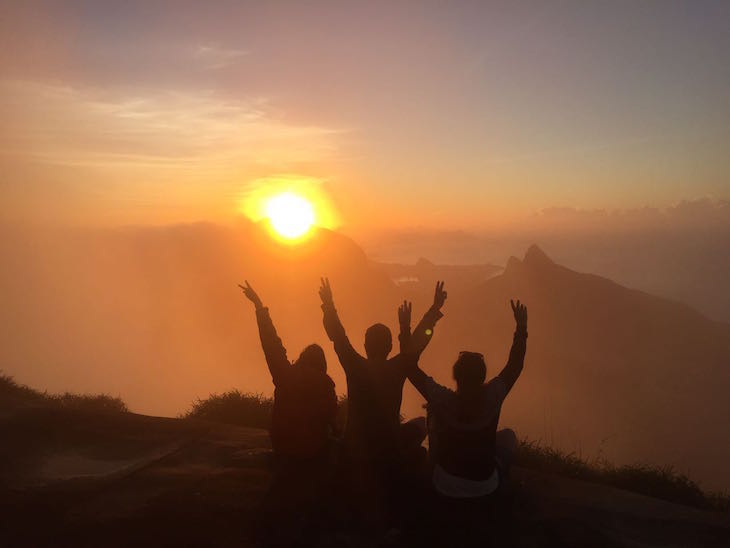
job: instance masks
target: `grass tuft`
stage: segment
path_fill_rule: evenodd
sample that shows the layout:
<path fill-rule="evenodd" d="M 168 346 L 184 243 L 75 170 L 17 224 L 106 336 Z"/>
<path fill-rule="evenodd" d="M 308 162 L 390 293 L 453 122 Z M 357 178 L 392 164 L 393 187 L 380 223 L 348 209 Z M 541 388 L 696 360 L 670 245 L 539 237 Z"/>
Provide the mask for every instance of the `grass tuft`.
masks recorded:
<path fill-rule="evenodd" d="M 704 509 L 724 511 L 730 510 L 730 495 L 726 493 L 706 493 L 690 478 L 671 467 L 661 467 L 648 464 L 634 464 L 617 466 L 604 459 L 597 459 L 590 461 L 581 458 L 573 453 L 568 453 L 528 440 L 523 440 L 520 444 L 516 458 L 516 464 L 528 468 L 556 474 L 562 476 L 606 485 L 660 499 Z"/>
<path fill-rule="evenodd" d="M 6 401 L 11 400 L 21 403 L 56 406 L 60 408 L 94 412 L 129 412 L 125 402 L 120 398 L 104 394 L 84 395 L 68 393 L 60 394 L 50 394 L 36 390 L 24 385 L 19 384 L 10 376 L 0 373 L 0 397 Z"/>

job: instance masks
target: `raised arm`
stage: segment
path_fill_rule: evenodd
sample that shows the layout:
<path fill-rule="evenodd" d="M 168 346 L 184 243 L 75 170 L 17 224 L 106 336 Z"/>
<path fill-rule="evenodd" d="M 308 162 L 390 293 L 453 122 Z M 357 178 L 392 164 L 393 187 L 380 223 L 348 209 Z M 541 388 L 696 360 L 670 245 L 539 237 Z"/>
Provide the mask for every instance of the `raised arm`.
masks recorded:
<path fill-rule="evenodd" d="M 265 358 L 275 385 L 278 383 L 282 375 L 290 366 L 286 351 L 277 333 L 270 316 L 268 308 L 263 306 L 261 299 L 246 280 L 245 285 L 238 284 L 243 291 L 245 296 L 255 305 L 256 315 L 261 343 L 264 352 Z"/>
<path fill-rule="evenodd" d="M 322 278 L 319 293 L 322 301 L 323 319 L 324 328 L 328 336 L 333 343 L 335 351 L 345 372 L 349 372 L 352 367 L 359 363 L 364 359 L 352 346 L 347 336 L 335 307 L 331 287 L 328 278 Z"/>
<path fill-rule="evenodd" d="M 447 297 L 447 293 L 444 289 L 444 281 L 437 281 L 434 296 L 433 304 L 424 315 L 410 337 L 411 350 L 419 357 L 432 338 L 434 326 L 443 315 L 441 311 Z M 404 346 L 401 342 L 401 352 Z"/>
<path fill-rule="evenodd" d="M 398 315 L 400 331 L 398 335 L 400 352 L 402 354 L 410 351 L 411 347 L 411 321 L 412 303 L 406 300 L 405 299 L 398 309 Z"/>
<path fill-rule="evenodd" d="M 418 356 L 413 353 L 405 353 L 403 356 L 406 362 L 407 372 L 407 378 L 424 398 L 427 403 L 437 405 L 444 401 L 453 394 L 451 390 L 439 384 L 431 377 L 426 374 L 418 365 Z"/>
<path fill-rule="evenodd" d="M 521 304 L 519 300 L 515 303 L 511 300 L 510 302 L 516 323 L 516 327 L 512 345 L 507 363 L 499 375 L 506 387 L 506 392 L 509 392 L 522 372 L 526 351 L 527 329 L 527 309 L 525 305 Z"/>

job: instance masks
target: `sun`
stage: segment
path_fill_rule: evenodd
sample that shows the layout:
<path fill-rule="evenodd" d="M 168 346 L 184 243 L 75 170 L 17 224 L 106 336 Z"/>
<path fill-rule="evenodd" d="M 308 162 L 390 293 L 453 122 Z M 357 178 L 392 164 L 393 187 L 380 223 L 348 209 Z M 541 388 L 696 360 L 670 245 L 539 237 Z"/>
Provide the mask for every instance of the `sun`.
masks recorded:
<path fill-rule="evenodd" d="M 273 229 L 278 235 L 287 240 L 295 240 L 304 236 L 310 231 L 315 221 L 314 209 L 311 202 L 304 197 L 291 192 L 284 192 L 269 198 L 265 206 L 265 213 L 270 222 Z"/>
<path fill-rule="evenodd" d="M 300 174 L 279 174 L 265 177 L 246 182 L 240 197 L 239 205 L 240 211 L 253 222 L 262 224 L 269 236 L 280 243 L 295 246 L 305 242 L 316 235 L 319 230 L 334 230 L 340 225 L 339 216 L 334 202 L 327 191 L 326 182 L 320 179 Z"/>

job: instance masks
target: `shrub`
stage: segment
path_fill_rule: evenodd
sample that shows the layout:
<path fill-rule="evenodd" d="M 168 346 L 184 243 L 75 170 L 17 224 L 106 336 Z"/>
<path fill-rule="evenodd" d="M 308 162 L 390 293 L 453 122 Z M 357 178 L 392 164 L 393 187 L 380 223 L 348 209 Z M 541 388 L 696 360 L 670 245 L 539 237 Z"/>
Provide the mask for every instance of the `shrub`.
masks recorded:
<path fill-rule="evenodd" d="M 41 401 L 45 399 L 46 395 L 24 385 L 20 385 L 10 376 L 0 373 L 0 395 L 7 397 L 13 397 L 28 401 Z"/>
<path fill-rule="evenodd" d="M 68 392 L 61 395 L 48 396 L 53 403 L 65 408 L 86 411 L 119 412 L 129 412 L 128 407 L 122 399 L 105 394 L 91 395 L 83 395 L 68 393 Z"/>
<path fill-rule="evenodd" d="M 121 398 L 104 394 L 92 395 L 84 395 L 67 393 L 55 395 L 37 391 L 27 386 L 18 384 L 11 376 L 0 374 L 0 395 L 8 399 L 12 398 L 18 401 L 39 404 L 52 405 L 68 409 L 74 409 L 87 411 L 118 412 L 128 412 L 128 408 Z"/>
<path fill-rule="evenodd" d="M 243 393 L 238 390 L 233 390 L 220 394 L 212 394 L 206 399 L 198 399 L 192 404 L 192 408 L 184 414 L 184 418 L 196 418 L 250 427 L 263 428 L 268 428 L 270 421 L 271 411 L 273 407 L 273 399 L 266 397 L 261 394 Z"/>

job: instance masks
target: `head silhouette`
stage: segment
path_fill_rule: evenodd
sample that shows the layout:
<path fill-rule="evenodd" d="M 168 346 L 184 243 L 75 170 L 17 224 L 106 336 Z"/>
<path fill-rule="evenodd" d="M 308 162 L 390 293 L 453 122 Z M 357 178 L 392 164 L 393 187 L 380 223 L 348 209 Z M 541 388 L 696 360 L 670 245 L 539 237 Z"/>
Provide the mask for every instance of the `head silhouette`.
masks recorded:
<path fill-rule="evenodd" d="M 368 359 L 385 359 L 392 350 L 392 335 L 390 329 L 382 324 L 378 323 L 371 326 L 366 330 L 365 337 L 365 348 Z"/>
<path fill-rule="evenodd" d="M 453 376 L 457 385 L 457 391 L 461 393 L 472 392 L 483 384 L 486 378 L 486 364 L 483 355 L 479 353 L 462 351 L 453 366 Z"/>
<path fill-rule="evenodd" d="M 295 362 L 295 366 L 322 373 L 326 373 L 327 369 L 326 359 L 323 349 L 317 344 L 311 344 L 305 348 Z"/>

